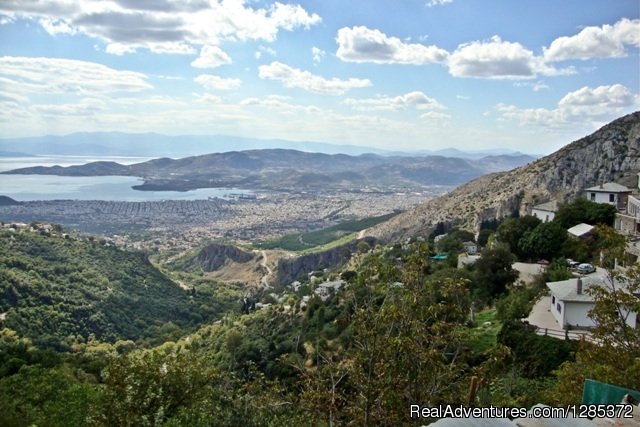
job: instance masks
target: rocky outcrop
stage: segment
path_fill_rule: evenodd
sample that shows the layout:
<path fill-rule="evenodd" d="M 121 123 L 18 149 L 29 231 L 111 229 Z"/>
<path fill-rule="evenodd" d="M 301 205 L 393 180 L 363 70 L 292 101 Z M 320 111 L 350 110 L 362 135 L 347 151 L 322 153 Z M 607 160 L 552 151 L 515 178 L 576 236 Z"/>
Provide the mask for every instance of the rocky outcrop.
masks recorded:
<path fill-rule="evenodd" d="M 572 143 L 552 154 L 529 164 L 510 171 L 486 175 L 459 187 L 450 193 L 423 204 L 369 230 L 365 233 L 386 242 L 418 235 L 427 236 L 436 223 L 454 224 L 471 231 L 478 231 L 482 221 L 504 217 L 515 212 L 527 215 L 533 205 L 554 198 L 562 201 L 602 182 L 614 181 L 629 185 L 633 183 L 640 169 L 640 112 L 636 112 L 614 121 L 588 136 Z"/>
<path fill-rule="evenodd" d="M 256 255 L 252 253 L 243 251 L 236 247 L 231 245 L 215 244 L 211 244 L 201 249 L 194 261 L 203 271 L 208 272 L 216 271 L 230 261 L 240 263 L 245 263 L 254 259 Z"/>
<path fill-rule="evenodd" d="M 282 259 L 278 260 L 276 279 L 277 284 L 286 285 L 303 276 L 305 276 L 312 271 L 321 270 L 325 268 L 332 268 L 343 264 L 349 260 L 352 254 L 356 249 L 359 242 L 364 240 L 372 247 L 375 243 L 375 239 L 369 237 L 364 239 L 352 242 L 321 252 L 304 255 L 294 258 Z"/>

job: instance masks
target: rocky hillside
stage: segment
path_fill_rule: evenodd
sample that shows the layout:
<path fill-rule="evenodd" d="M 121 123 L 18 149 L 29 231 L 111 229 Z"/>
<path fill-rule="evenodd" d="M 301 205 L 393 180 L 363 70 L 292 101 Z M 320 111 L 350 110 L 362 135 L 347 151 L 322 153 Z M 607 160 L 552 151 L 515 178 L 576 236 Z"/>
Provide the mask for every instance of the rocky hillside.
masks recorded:
<path fill-rule="evenodd" d="M 255 254 L 243 251 L 232 245 L 210 244 L 202 249 L 198 254 L 194 261 L 203 271 L 208 272 L 216 271 L 228 262 L 228 260 L 239 263 L 244 263 L 254 259 L 255 258 Z"/>
<path fill-rule="evenodd" d="M 290 258 L 282 258 L 278 260 L 275 282 L 280 285 L 289 285 L 293 280 L 302 279 L 309 273 L 316 270 L 321 270 L 325 268 L 332 268 L 345 263 L 350 259 L 351 255 L 356 249 L 359 242 L 364 241 L 372 247 L 375 243 L 375 239 L 369 237 L 355 241 L 323 251 Z"/>
<path fill-rule="evenodd" d="M 390 241 L 418 235 L 427 235 L 436 223 L 457 224 L 466 229 L 478 231 L 482 221 L 506 216 L 515 212 L 522 214 L 529 213 L 532 206 L 554 198 L 563 200 L 601 182 L 615 181 L 632 186 L 634 177 L 640 170 L 640 112 L 635 112 L 614 121 L 588 136 L 571 143 L 558 151 L 529 164 L 507 172 L 495 173 L 483 176 L 459 187 L 450 193 L 421 205 L 371 229 L 365 233 L 385 241 Z"/>

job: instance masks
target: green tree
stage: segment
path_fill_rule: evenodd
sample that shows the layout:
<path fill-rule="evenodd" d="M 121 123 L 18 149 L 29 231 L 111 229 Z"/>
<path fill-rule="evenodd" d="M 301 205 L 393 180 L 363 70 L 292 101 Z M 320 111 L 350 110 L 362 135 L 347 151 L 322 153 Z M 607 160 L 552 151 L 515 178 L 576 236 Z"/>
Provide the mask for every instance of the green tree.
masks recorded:
<path fill-rule="evenodd" d="M 481 229 L 478 236 L 477 242 L 480 247 L 485 247 L 487 244 L 489 240 L 490 236 L 492 236 L 495 232 L 495 231 L 488 229 Z"/>
<path fill-rule="evenodd" d="M 497 301 L 496 306 L 496 317 L 500 320 L 504 321 L 513 320 L 519 320 L 528 316 L 532 309 L 535 301 L 534 300 L 538 294 L 538 290 L 536 288 L 528 287 L 518 287 L 514 286 L 510 290 L 507 295 Z"/>
<path fill-rule="evenodd" d="M 349 352 L 350 368 L 344 387 L 349 391 L 345 399 L 344 420 L 360 425 L 398 425 L 406 423 L 406 409 L 411 402 L 423 402 L 430 405 L 460 401 L 467 386 L 463 364 L 458 363 L 463 357 L 463 342 L 456 326 L 466 319 L 469 303 L 467 284 L 463 281 L 450 278 L 435 281 L 429 274 L 429 251 L 425 244 L 415 243 L 402 256 L 402 270 L 380 255 L 369 259 L 359 275 L 352 294 L 351 340 L 353 344 Z M 401 282 L 402 286 L 389 287 L 389 282 Z"/>
<path fill-rule="evenodd" d="M 593 225 L 599 224 L 613 226 L 617 209 L 612 205 L 592 202 L 582 197 L 577 197 L 572 201 L 560 206 L 554 218 L 554 222 L 558 222 L 563 227 L 567 229 L 581 223 L 587 223 Z"/>
<path fill-rule="evenodd" d="M 534 326 L 523 323 L 519 320 L 509 320 L 504 323 L 497 337 L 498 342 L 511 348 L 515 358 L 515 362 L 522 374 L 529 378 L 534 378 L 548 376 L 564 362 L 570 358 L 577 346 L 577 342 L 561 340 L 551 337 L 537 335 Z"/>
<path fill-rule="evenodd" d="M 160 351 L 144 351 L 130 353 L 113 359 L 103 373 L 104 391 L 104 418 L 110 425 L 129 426 L 156 426 L 173 417 L 192 405 L 196 405 L 210 392 L 210 388 L 216 377 L 215 372 L 201 360 L 186 352 L 171 352 L 163 355 Z"/>
<path fill-rule="evenodd" d="M 478 296 L 484 300 L 488 301 L 504 293 L 509 285 L 515 282 L 518 277 L 518 272 L 512 269 L 512 264 L 516 259 L 506 246 L 500 245 L 491 249 L 485 249 L 480 258 L 475 264 L 475 271 L 474 284 Z"/>
<path fill-rule="evenodd" d="M 68 367 L 46 368 L 40 366 L 25 366 L 17 374 L 0 379 L 0 425 L 7 426 L 30 426 L 34 425 L 51 426 L 74 426 L 93 425 L 98 417 L 100 408 L 99 393 L 94 385 L 81 382 Z"/>
<path fill-rule="evenodd" d="M 566 280 L 572 278 L 573 276 L 567 265 L 566 260 L 558 258 L 553 261 L 550 265 L 548 265 L 543 274 L 544 282 L 552 282 Z"/>
<path fill-rule="evenodd" d="M 521 254 L 526 258 L 531 260 L 542 259 L 551 260 L 561 255 L 561 250 L 563 245 L 567 239 L 567 232 L 558 222 L 551 222 L 541 223 L 532 230 L 525 233 L 519 241 L 518 246 Z"/>
<path fill-rule="evenodd" d="M 520 259 L 526 258 L 526 254 L 523 254 L 520 249 L 519 243 L 521 239 L 527 232 L 532 230 L 542 222 L 537 218 L 531 215 L 515 218 L 506 218 L 498 228 L 496 232 L 496 236 L 499 242 L 508 245 L 510 251 L 516 255 Z"/>

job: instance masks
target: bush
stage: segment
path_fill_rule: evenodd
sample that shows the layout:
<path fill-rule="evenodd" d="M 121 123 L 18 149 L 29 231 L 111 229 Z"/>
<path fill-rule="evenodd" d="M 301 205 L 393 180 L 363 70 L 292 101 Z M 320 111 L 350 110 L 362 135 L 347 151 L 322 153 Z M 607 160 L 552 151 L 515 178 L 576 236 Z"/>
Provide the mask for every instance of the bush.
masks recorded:
<path fill-rule="evenodd" d="M 512 320 L 504 322 L 502 328 L 497 337 L 498 342 L 511 348 L 515 357 L 515 361 L 524 376 L 528 378 L 547 377 L 564 362 L 573 359 L 577 346 L 577 342 L 558 339 L 547 336 L 541 336 L 536 334 L 534 326 L 523 323 L 519 321 Z"/>

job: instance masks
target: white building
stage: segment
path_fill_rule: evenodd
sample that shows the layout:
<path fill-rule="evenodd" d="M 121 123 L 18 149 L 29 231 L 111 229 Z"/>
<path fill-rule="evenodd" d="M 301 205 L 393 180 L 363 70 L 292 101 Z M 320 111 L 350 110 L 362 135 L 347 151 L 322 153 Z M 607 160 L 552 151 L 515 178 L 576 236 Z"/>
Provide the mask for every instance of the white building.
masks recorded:
<path fill-rule="evenodd" d="M 582 223 L 568 229 L 567 231 L 570 236 L 580 239 L 585 237 L 591 234 L 595 229 L 595 227 L 586 223 Z"/>
<path fill-rule="evenodd" d="M 611 182 L 609 183 L 605 183 L 598 186 L 592 187 L 585 190 L 585 195 L 587 199 L 593 202 L 613 205 L 618 209 L 623 209 L 627 202 L 627 198 L 632 192 L 632 190 L 622 185 Z"/>
<path fill-rule="evenodd" d="M 615 220 L 614 227 L 618 233 L 624 235 L 627 239 L 626 258 L 625 263 L 639 262 L 640 258 L 640 173 L 638 173 L 638 189 L 632 194 L 628 194 L 626 208 L 623 212 L 617 212 Z"/>
<path fill-rule="evenodd" d="M 466 241 L 462 243 L 464 251 L 469 255 L 473 255 L 476 254 L 478 250 L 477 245 L 475 242 L 470 241 Z"/>
<path fill-rule="evenodd" d="M 637 193 L 628 195 L 628 199 L 626 209 L 625 211 L 617 214 L 614 226 L 619 233 L 629 236 L 640 236 L 640 194 Z M 638 173 L 638 190 L 640 193 L 640 173 Z"/>
<path fill-rule="evenodd" d="M 610 283 L 608 278 L 600 277 L 586 277 L 582 278 L 546 283 L 551 293 L 551 298 L 550 311 L 560 326 L 564 329 L 572 328 L 575 329 L 586 329 L 595 327 L 595 322 L 589 317 L 589 313 L 594 307 L 594 298 L 586 291 L 590 288 L 595 286 L 611 288 Z M 623 312 L 626 323 L 633 328 L 640 328 L 640 320 L 636 312 Z M 617 287 L 623 286 L 619 283 L 615 282 Z"/>
<path fill-rule="evenodd" d="M 314 293 L 320 297 L 324 301 L 325 301 L 339 290 L 343 286 L 344 282 L 341 280 L 337 280 L 335 281 L 329 281 L 319 284 Z"/>
<path fill-rule="evenodd" d="M 555 201 L 551 201 L 538 205 L 534 206 L 532 209 L 532 216 L 536 217 L 544 222 L 548 222 L 553 220 L 558 209 L 558 202 L 554 200 Z"/>
<path fill-rule="evenodd" d="M 438 242 L 446 236 L 446 234 L 439 234 L 441 235 L 436 235 L 434 238 L 434 243 L 437 243 Z"/>

